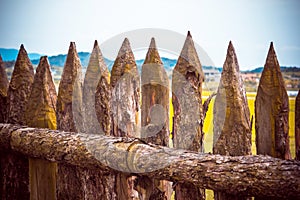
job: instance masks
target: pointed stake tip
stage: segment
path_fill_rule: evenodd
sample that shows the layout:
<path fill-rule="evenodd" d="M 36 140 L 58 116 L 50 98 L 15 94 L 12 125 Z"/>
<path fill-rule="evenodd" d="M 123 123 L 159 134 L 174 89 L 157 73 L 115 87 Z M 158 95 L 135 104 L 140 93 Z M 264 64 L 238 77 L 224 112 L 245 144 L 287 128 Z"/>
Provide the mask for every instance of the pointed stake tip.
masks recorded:
<path fill-rule="evenodd" d="M 156 44 L 154 36 L 153 38 L 152 36 L 149 48 L 155 48 L 156 50 Z"/>
<path fill-rule="evenodd" d="M 70 47 L 75 47 L 75 42 L 70 41 L 72 42 L 70 42 Z"/>
<path fill-rule="evenodd" d="M 44 60 L 48 58 L 47 56 L 41 56 L 40 60 Z"/>
<path fill-rule="evenodd" d="M 228 47 L 228 51 L 235 51 L 232 41 L 230 39 Z"/>
<path fill-rule="evenodd" d="M 122 46 L 130 46 L 130 43 L 128 38 L 126 36 L 122 44 Z"/>
<path fill-rule="evenodd" d="M 39 65 L 46 65 L 44 64 L 50 65 L 48 61 L 48 57 L 46 56 L 41 56 L 40 59 Z"/>
<path fill-rule="evenodd" d="M 21 44 L 20 49 L 25 49 L 23 44 Z"/>
<path fill-rule="evenodd" d="M 131 49 L 129 39 L 126 37 L 123 42 L 121 46 L 121 49 Z"/>
<path fill-rule="evenodd" d="M 192 37 L 190 31 L 188 31 L 187 36 L 188 37 Z"/>
<path fill-rule="evenodd" d="M 274 46 L 273 41 L 271 41 L 270 46 L 270 50 L 273 50 L 274 52 Z"/>
<path fill-rule="evenodd" d="M 273 41 L 271 41 L 270 44 L 268 55 L 269 56 L 270 55 L 271 57 L 271 54 L 276 54 L 275 51 Z"/>
<path fill-rule="evenodd" d="M 98 41 L 96 39 L 94 42 L 94 48 L 98 46 Z"/>

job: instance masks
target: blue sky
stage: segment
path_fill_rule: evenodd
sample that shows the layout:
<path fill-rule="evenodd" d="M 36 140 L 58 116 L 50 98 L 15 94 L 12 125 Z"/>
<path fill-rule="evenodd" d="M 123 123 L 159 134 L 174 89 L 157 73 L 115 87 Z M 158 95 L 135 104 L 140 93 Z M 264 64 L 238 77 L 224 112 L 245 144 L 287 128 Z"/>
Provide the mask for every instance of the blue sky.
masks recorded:
<path fill-rule="evenodd" d="M 294 0 L 225 0 L 221 1 L 213 0 L 208 1 L 190 0 L 181 1 L 161 0 L 150 0 L 146 1 L 134 0 L 117 1 L 113 0 L 102 1 L 84 0 L 38 0 L 0 0 L 0 25 L 1 29 L 0 48 L 18 48 L 23 42 L 28 52 L 36 52 L 48 55 L 55 55 L 67 52 L 70 40 L 76 42 L 77 50 L 90 52 L 96 38 L 100 44 L 117 35 L 132 30 L 144 28 L 161 28 L 177 32 L 186 35 L 187 30 L 191 31 L 194 41 L 202 47 L 217 66 L 222 66 L 224 61 L 229 40 L 233 42 L 241 68 L 246 69 L 263 66 L 265 61 L 270 42 L 273 41 L 280 65 L 300 66 L 300 1 Z M 180 49 L 183 44 L 178 42 Z M 149 43 L 151 38 L 145 38 Z M 116 46 L 117 51 L 121 46 Z"/>

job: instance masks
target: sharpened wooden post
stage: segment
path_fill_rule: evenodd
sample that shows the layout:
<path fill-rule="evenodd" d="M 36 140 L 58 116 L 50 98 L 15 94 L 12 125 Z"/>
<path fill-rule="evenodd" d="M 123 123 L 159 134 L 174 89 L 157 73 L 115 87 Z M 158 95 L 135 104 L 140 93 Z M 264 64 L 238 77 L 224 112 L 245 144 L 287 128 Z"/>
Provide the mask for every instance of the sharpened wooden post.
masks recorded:
<path fill-rule="evenodd" d="M 111 122 L 110 115 L 110 96 L 111 92 L 109 82 L 110 75 L 108 69 L 106 65 L 97 41 L 96 39 L 90 58 L 90 59 L 85 77 L 83 91 L 83 100 L 84 122 L 84 129 L 87 134 L 109 135 Z M 115 179 L 115 173 L 111 172 L 103 173 L 95 172 L 97 173 L 92 173 L 92 171 L 89 171 L 89 175 L 97 184 L 93 190 L 91 190 L 89 195 L 92 195 L 88 199 L 116 199 L 116 195 L 117 193 L 114 186 L 118 183 Z"/>
<path fill-rule="evenodd" d="M 130 46 L 129 40 L 125 38 L 112 68 L 111 75 L 111 80 L 110 80 L 112 92 L 112 100 L 111 104 L 112 114 L 112 133 L 114 136 L 131 137 L 136 137 L 137 131 L 137 126 L 139 118 L 138 114 L 139 110 L 140 80 L 134 56 Z"/>
<path fill-rule="evenodd" d="M 21 45 L 14 69 L 9 86 L 8 93 L 8 123 L 24 125 L 26 124 L 25 115 L 24 115 L 29 95 L 30 95 L 32 85 L 34 78 L 34 70 L 30 60 L 29 59 L 26 51 L 23 45 Z"/>
<path fill-rule="evenodd" d="M 167 74 L 165 70 L 157 49 L 154 38 L 152 38 L 142 68 L 142 79 L 141 77 L 142 84 L 141 91 L 142 95 L 141 118 L 141 138 L 145 141 L 154 144 L 165 146 L 169 146 L 169 82 Z M 138 177 L 138 187 L 142 197 L 142 199 L 170 199 L 172 192 L 170 182 L 166 181 L 161 181 L 153 179 L 149 179 L 148 177 Z"/>
<path fill-rule="evenodd" d="M 57 126 L 56 121 L 56 109 L 57 95 L 52 77 L 48 60 L 47 56 L 42 56 L 41 58 L 34 77 L 34 80 L 28 101 L 26 106 L 25 115 L 25 121 L 27 126 L 39 128 L 48 128 L 56 131 Z"/>
<path fill-rule="evenodd" d="M 80 130 L 80 125 L 81 121 L 76 121 L 74 114 L 75 115 L 81 113 L 75 111 L 74 105 L 80 110 L 80 102 L 76 106 L 73 101 L 81 101 L 75 97 L 81 96 L 81 94 L 75 94 L 75 89 L 79 93 L 81 93 L 80 88 L 82 86 L 81 79 L 82 68 L 81 65 L 80 60 L 77 53 L 75 43 L 71 41 L 66 61 L 59 86 L 57 102 L 57 110 L 56 114 L 57 118 L 57 129 L 59 130 L 79 132 Z M 79 86 L 80 89 L 74 88 Z"/>
<path fill-rule="evenodd" d="M 288 126 L 289 120 L 288 121 L 289 113 L 289 101 L 283 78 L 280 70 L 280 66 L 278 62 L 276 54 L 272 42 L 271 43 L 265 65 L 261 76 L 259 84 L 256 98 L 255 103 L 255 118 L 256 140 L 257 154 L 269 155 L 277 158 L 286 159 L 291 159 L 290 151 L 289 146 L 289 124 Z"/>
<path fill-rule="evenodd" d="M 125 38 L 119 51 L 116 59 L 112 67 L 110 84 L 111 88 L 111 118 L 112 122 L 111 127 L 111 133 L 113 136 L 130 137 L 137 137 L 137 126 L 139 119 L 139 107 L 140 83 L 140 79 L 137 68 L 134 56 L 130 46 L 129 40 Z M 116 182 L 117 199 L 121 200 L 128 199 L 136 198 L 136 193 L 133 189 L 133 178 L 129 174 L 121 173 L 116 174 Z M 100 83 L 107 82 L 106 80 L 102 79 Z"/>
<path fill-rule="evenodd" d="M 0 106 L 0 123 L 2 123 L 6 122 L 7 116 L 7 92 L 9 83 L 6 72 L 3 60 L 2 59 L 1 54 L 0 56 Z"/>
<path fill-rule="evenodd" d="M 47 57 L 43 56 L 41 58 L 35 74 L 34 81 L 32 85 L 32 89 L 26 106 L 25 116 L 26 124 L 31 127 L 42 128 L 48 128 L 54 130 L 57 128 L 56 123 L 56 107 L 57 95 L 55 90 L 55 86 L 52 79 L 50 68 Z M 53 162 L 46 161 L 41 159 L 29 158 L 29 174 L 30 196 L 30 200 L 37 200 L 41 199 L 48 200 L 56 200 L 56 182 L 57 164 Z"/>
<path fill-rule="evenodd" d="M 31 89 L 34 77 L 34 72 L 33 67 L 29 59 L 26 51 L 23 45 L 21 45 L 15 65 L 9 86 L 8 91 L 7 101 L 8 111 L 8 122 L 16 124 L 25 125 L 25 109 Z M 2 180 L 2 190 L 1 199 L 29 199 L 29 177 L 28 158 L 21 155 L 11 151 L 6 152 L 1 152 L 1 166 L 3 175 Z"/>
<path fill-rule="evenodd" d="M 0 123 L 5 123 L 7 119 L 7 92 L 9 83 L 5 69 L 4 63 L 3 63 L 1 55 L 0 56 Z M 6 197 L 4 197 L 5 191 L 4 181 L 5 179 L 5 173 L 4 166 L 6 166 L 7 160 L 4 158 L 8 157 L 4 154 L 7 154 L 3 151 L 0 151 L 0 199 L 6 199 Z"/>
<path fill-rule="evenodd" d="M 75 43 L 71 41 L 66 61 L 60 83 L 59 88 L 56 108 L 57 124 L 57 129 L 60 130 L 77 132 L 78 128 L 74 120 L 73 115 L 73 93 L 75 85 L 80 83 L 75 82 L 80 80 L 78 80 L 78 76 L 80 76 L 82 68 L 80 62 L 76 49 Z M 81 179 L 83 176 L 80 168 L 66 164 L 60 163 L 58 165 L 57 190 L 57 199 L 84 199 L 84 184 Z"/>
<path fill-rule="evenodd" d="M 295 111 L 295 144 L 296 160 L 300 160 L 300 89 L 298 92 L 297 98 L 296 96 Z"/>
<path fill-rule="evenodd" d="M 250 111 L 248 105 L 246 94 L 243 84 L 243 81 L 240 72 L 237 57 L 233 46 L 230 40 L 227 52 L 226 59 L 224 63 L 220 81 L 214 105 L 214 130 L 213 153 L 216 154 L 234 156 L 251 155 L 251 134 Z M 216 200 L 233 199 L 248 199 L 247 197 L 243 197 L 227 193 L 215 192 L 214 195 Z"/>
<path fill-rule="evenodd" d="M 203 110 L 201 93 L 202 95 L 202 85 L 204 78 L 202 67 L 195 48 L 190 32 L 188 32 L 184 45 L 175 67 L 174 67 L 172 79 L 172 100 L 174 111 L 174 119 L 173 123 L 174 125 L 173 136 L 174 148 L 191 150 L 197 152 L 203 152 Z M 175 187 L 175 199 L 179 200 L 181 199 L 200 200 L 205 199 L 205 190 L 193 185 L 189 183 L 177 183 Z"/>
<path fill-rule="evenodd" d="M 114 177 L 110 175 L 104 176 L 102 172 L 94 169 L 87 169 L 63 163 L 59 163 L 58 166 L 57 189 L 57 199 L 111 199 L 115 197 L 115 193 L 112 189 L 114 184 Z M 82 124 L 81 111 L 82 98 L 81 91 L 81 69 L 82 69 L 78 55 L 76 50 L 75 43 L 71 42 L 66 62 L 59 87 L 57 106 L 57 129 L 67 131 L 78 131 L 83 130 Z M 98 179 L 102 176 L 102 180 Z"/>
<path fill-rule="evenodd" d="M 103 105 L 106 101 L 102 100 L 96 104 L 95 97 L 96 92 L 98 83 L 103 76 L 108 81 L 110 76 L 108 69 L 106 65 L 97 41 L 96 39 L 91 55 L 88 66 L 86 71 L 83 88 L 83 103 L 84 125 L 84 129 L 86 133 L 93 134 L 104 134 L 107 130 L 107 128 L 104 130 L 103 126 L 108 128 L 111 122 L 109 121 L 101 122 L 104 120 L 97 120 L 97 112 L 102 113 L 98 117 L 102 117 L 105 112 L 108 117 L 109 113 L 105 111 L 108 105 L 109 104 Z M 107 87 L 105 91 L 111 91 Z M 95 105 L 97 109 L 95 111 Z M 103 83 L 103 79 L 101 82 Z M 102 104 L 102 106 L 98 105 Z"/>

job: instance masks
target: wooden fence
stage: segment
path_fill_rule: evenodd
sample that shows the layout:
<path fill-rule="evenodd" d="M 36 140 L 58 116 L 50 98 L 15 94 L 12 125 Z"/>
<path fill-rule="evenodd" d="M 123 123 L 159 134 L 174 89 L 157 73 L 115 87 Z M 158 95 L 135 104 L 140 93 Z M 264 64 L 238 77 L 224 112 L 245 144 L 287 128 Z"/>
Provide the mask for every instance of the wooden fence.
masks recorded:
<path fill-rule="evenodd" d="M 229 44 L 218 91 L 202 104 L 202 88 L 204 74 L 191 36 L 189 32 L 173 72 L 171 87 L 153 38 L 150 44 L 140 78 L 134 56 L 127 38 L 123 43 L 115 61 L 110 75 L 96 40 L 85 77 L 82 82 L 81 65 L 76 50 L 75 43 L 71 42 L 67 58 L 57 94 L 52 79 L 50 67 L 46 56 L 42 57 L 35 73 L 23 45 L 21 46 L 10 82 L 8 80 L 0 57 L 1 74 L 0 89 L 0 181 L 0 199 L 184 199 L 205 199 L 205 189 L 215 190 L 215 199 L 247 199 L 251 197 L 262 198 L 300 199 L 300 170 L 299 153 L 300 139 L 299 93 L 296 102 L 295 126 L 296 160 L 291 159 L 288 136 L 288 98 L 273 45 L 271 44 L 260 82 L 255 104 L 255 120 L 251 119 L 237 59 L 233 45 Z M 210 100 L 216 95 L 214 106 L 214 137 L 213 154 L 203 154 L 203 125 Z M 170 142 L 169 117 L 169 97 L 170 87 L 172 91 L 172 102 L 174 111 L 172 137 Z M 251 155 L 251 127 L 255 121 L 257 151 L 259 155 Z M 173 143 L 173 148 L 168 146 Z"/>

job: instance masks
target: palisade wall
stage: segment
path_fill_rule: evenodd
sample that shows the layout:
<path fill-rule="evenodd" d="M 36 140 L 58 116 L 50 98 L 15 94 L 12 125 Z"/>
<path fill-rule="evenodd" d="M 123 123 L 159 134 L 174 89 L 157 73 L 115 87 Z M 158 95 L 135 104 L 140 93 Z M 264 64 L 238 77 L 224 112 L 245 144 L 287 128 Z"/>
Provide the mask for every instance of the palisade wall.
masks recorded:
<path fill-rule="evenodd" d="M 246 199 L 253 196 L 257 197 L 300 198 L 300 163 L 296 160 L 291 160 L 288 137 L 288 99 L 273 44 L 271 44 L 265 67 L 260 82 L 255 106 L 256 110 L 255 123 L 257 138 L 256 142 L 259 155 L 251 157 L 251 129 L 253 122 L 250 117 L 249 109 L 236 55 L 232 43 L 229 44 L 220 84 L 216 96 L 214 107 L 214 155 L 203 153 L 203 124 L 210 101 L 214 94 L 202 105 L 202 86 L 204 75 L 190 32 L 189 32 L 173 73 L 171 86 L 159 55 L 154 40 L 152 38 L 140 77 L 128 39 L 124 40 L 110 75 L 97 42 L 95 42 L 84 81 L 82 78 L 80 61 L 77 54 L 75 43 L 71 42 L 58 93 L 55 90 L 47 57 L 42 57 L 34 75 L 32 66 L 23 45 L 21 46 L 11 80 L 8 82 L 1 58 L 0 107 L 0 160 L 0 199 L 171 199 L 172 191 L 175 191 L 174 199 L 205 199 L 205 189 L 215 190 L 215 199 Z M 169 121 L 169 93 L 172 89 L 172 101 L 174 109 L 172 142 L 170 142 Z M 299 96 L 297 98 L 295 123 L 299 126 Z M 296 128 L 296 148 L 299 161 L 299 128 Z M 168 148 L 170 143 L 174 144 L 174 148 Z"/>

